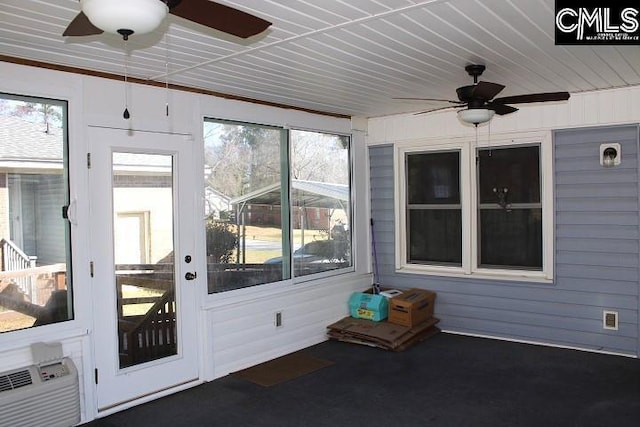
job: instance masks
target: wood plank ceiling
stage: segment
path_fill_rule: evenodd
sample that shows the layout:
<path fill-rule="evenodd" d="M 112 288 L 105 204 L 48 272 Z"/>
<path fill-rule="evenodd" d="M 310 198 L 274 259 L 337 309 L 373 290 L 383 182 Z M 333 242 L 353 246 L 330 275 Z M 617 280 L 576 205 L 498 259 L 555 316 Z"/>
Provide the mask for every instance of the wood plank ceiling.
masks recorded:
<path fill-rule="evenodd" d="M 65 38 L 60 35 L 79 10 L 78 0 L 3 0 L 0 4 L 0 55 L 123 75 L 124 71 L 124 51 L 128 56 L 130 76 L 181 85 L 297 107 L 352 116 L 371 117 L 441 108 L 445 103 L 398 101 L 393 97 L 417 97 L 455 99 L 455 88 L 473 82 L 463 69 L 469 63 L 486 64 L 487 68 L 481 79 L 506 85 L 500 97 L 535 92 L 568 91 L 573 93 L 640 84 L 640 46 L 555 46 L 554 41 L 554 0 L 229 0 L 220 2 L 257 15 L 274 23 L 266 32 L 247 40 L 238 39 L 170 15 L 155 33 L 131 37 L 127 45 L 116 35 Z"/>

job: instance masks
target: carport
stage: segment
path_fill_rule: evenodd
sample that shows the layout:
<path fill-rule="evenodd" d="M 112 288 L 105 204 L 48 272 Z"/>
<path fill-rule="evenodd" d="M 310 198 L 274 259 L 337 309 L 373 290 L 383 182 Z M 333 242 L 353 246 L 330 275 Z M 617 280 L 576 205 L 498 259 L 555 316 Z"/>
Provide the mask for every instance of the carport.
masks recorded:
<path fill-rule="evenodd" d="M 282 206 L 292 206 L 300 208 L 303 212 L 308 208 L 341 209 L 350 218 L 349 203 L 349 185 L 293 179 L 290 185 L 292 191 L 283 193 L 283 184 L 275 183 L 230 200 L 230 205 L 233 206 L 238 232 L 238 239 L 239 243 L 237 264 L 245 264 L 246 244 L 246 224 L 247 206 L 254 205 L 272 206 L 281 208 L 281 225 L 290 224 L 290 213 L 288 209 L 282 209 Z M 283 241 L 283 253 L 290 253 L 291 241 Z M 304 236 L 305 226 L 304 219 L 301 223 L 302 245 L 304 245 Z M 307 215 L 302 215 L 303 220 Z M 285 264 L 283 268 L 289 268 Z"/>

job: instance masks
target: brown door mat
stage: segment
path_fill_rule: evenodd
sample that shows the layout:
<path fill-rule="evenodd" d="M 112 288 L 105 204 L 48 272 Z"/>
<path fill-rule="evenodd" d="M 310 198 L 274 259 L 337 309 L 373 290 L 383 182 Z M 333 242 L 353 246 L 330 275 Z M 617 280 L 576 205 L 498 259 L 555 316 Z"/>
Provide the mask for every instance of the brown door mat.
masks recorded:
<path fill-rule="evenodd" d="M 231 374 L 263 386 L 267 387 L 300 377 L 335 363 L 332 361 L 316 358 L 303 352 L 296 352 L 254 366 Z"/>

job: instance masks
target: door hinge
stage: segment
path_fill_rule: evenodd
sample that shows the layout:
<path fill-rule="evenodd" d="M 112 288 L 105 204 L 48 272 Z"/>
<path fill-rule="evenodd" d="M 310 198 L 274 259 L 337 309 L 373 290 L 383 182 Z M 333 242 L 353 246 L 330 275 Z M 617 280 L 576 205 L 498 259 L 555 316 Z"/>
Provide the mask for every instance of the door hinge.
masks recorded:
<path fill-rule="evenodd" d="M 94 278 L 94 262 L 92 261 L 90 261 L 90 266 L 89 264 L 90 270 L 90 277 Z"/>
<path fill-rule="evenodd" d="M 96 367 L 94 371 L 94 377 L 95 383 L 97 386 L 98 382 L 98 370 Z"/>
<path fill-rule="evenodd" d="M 87 153 L 87 168 L 90 169 L 91 169 L 91 153 Z"/>

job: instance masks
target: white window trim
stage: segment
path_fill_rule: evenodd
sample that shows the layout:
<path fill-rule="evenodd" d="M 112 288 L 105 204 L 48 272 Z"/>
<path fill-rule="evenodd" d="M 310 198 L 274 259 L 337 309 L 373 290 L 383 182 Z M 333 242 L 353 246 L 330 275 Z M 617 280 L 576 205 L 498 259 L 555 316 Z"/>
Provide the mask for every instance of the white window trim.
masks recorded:
<path fill-rule="evenodd" d="M 362 206 L 362 201 L 356 204 L 356 200 L 364 197 L 356 191 L 358 176 L 357 171 L 363 168 L 362 161 L 366 161 L 367 156 L 357 155 L 358 151 L 364 150 L 364 145 L 361 141 L 362 135 L 355 129 L 350 132 L 334 129 L 323 129 L 290 125 L 280 125 L 260 123 L 215 117 L 211 115 L 202 115 L 201 123 L 209 122 L 227 123 L 245 126 L 258 126 L 282 131 L 286 134 L 288 155 L 287 164 L 287 172 L 291 174 L 291 131 L 304 131 L 348 137 L 350 142 L 348 158 L 349 170 L 349 209 L 351 237 L 351 265 L 345 267 L 323 271 L 307 275 L 295 276 L 293 261 L 289 265 L 290 277 L 279 281 L 269 282 L 218 292 L 206 293 L 206 298 L 210 301 L 226 301 L 228 296 L 234 301 L 244 301 L 243 297 L 256 295 L 256 290 L 276 291 L 283 287 L 287 288 L 293 285 L 311 283 L 320 283 L 329 278 L 350 274 L 361 274 L 365 268 L 363 260 L 366 256 L 364 251 L 359 251 L 357 247 L 362 247 L 363 233 L 354 227 L 359 217 L 363 215 L 363 211 L 358 211 L 355 206 Z M 289 185 L 289 210 L 293 209 L 292 200 L 292 189 Z M 291 239 L 293 235 L 293 221 L 290 219 L 288 232 Z M 204 213 L 204 192 L 199 209 Z M 293 254 L 292 246 L 289 252 Z"/>
<path fill-rule="evenodd" d="M 551 131 L 516 134 L 495 134 L 490 136 L 490 141 L 485 138 L 476 142 L 475 138 L 426 139 L 394 144 L 394 186 L 396 252 L 396 272 L 454 277 L 470 277 L 482 279 L 551 283 L 553 279 L 554 255 L 553 178 L 553 152 Z M 543 266 L 542 271 L 483 268 L 477 266 L 477 235 L 478 217 L 476 208 L 477 198 L 477 178 L 474 152 L 476 148 L 482 148 L 527 145 L 540 144 L 540 164 L 542 195 L 543 234 L 542 238 L 543 252 Z M 458 150 L 461 154 L 461 172 L 462 234 L 462 267 L 413 264 L 407 262 L 406 211 L 405 155 L 409 153 L 445 151 Z"/>

